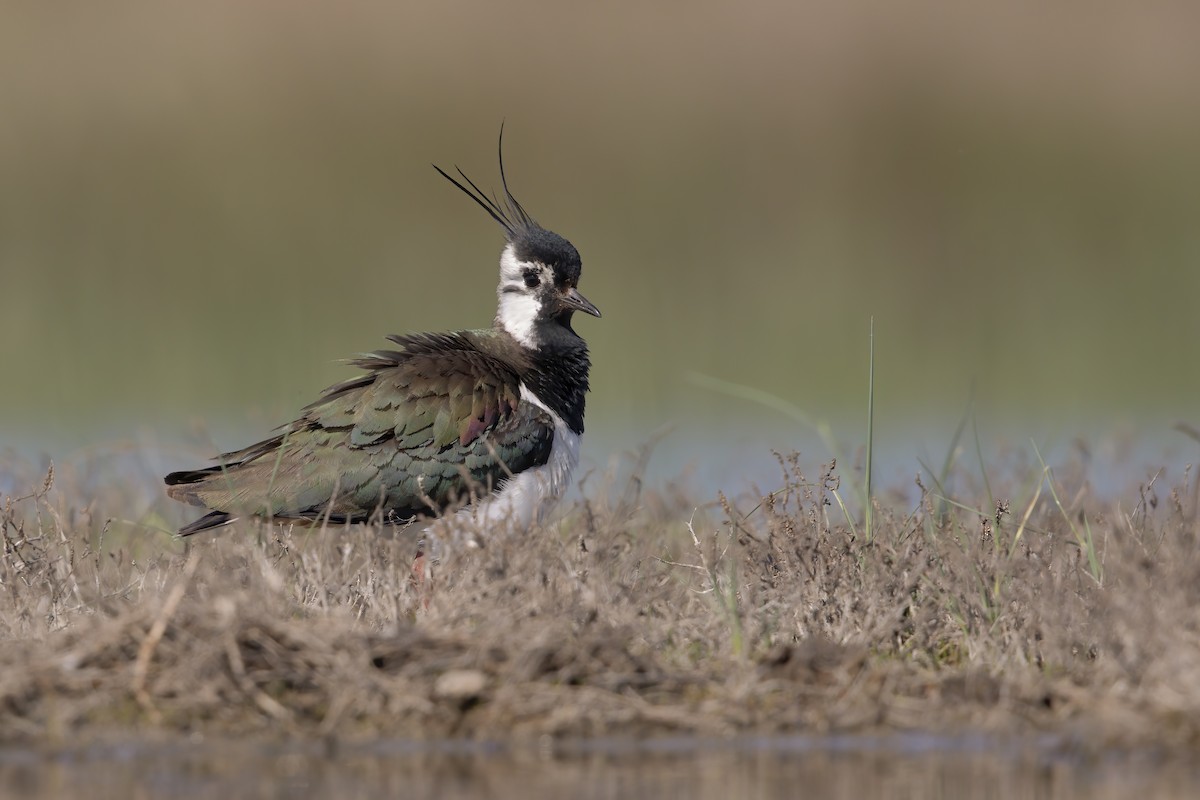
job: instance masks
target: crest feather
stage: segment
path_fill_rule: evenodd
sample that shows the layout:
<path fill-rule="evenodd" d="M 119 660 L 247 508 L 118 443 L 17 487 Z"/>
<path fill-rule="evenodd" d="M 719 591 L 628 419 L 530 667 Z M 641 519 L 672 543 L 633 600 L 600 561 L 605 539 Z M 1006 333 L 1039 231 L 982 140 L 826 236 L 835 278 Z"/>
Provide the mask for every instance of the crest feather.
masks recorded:
<path fill-rule="evenodd" d="M 490 195 L 481 190 L 459 167 L 455 166 L 456 171 L 466 184 L 460 182 L 435 164 L 434 169 L 468 196 L 502 226 L 509 241 L 513 241 L 522 234 L 541 228 L 534 219 L 530 216 L 508 188 L 503 159 L 503 135 L 504 127 L 502 122 L 500 131 L 498 151 L 500 172 L 504 197 L 503 205 L 494 193 Z"/>

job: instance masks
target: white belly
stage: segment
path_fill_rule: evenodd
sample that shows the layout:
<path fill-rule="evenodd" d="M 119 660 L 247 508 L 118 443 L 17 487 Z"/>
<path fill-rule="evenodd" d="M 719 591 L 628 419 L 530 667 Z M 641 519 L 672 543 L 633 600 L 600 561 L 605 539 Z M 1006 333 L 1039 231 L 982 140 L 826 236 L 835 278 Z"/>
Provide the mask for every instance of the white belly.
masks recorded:
<path fill-rule="evenodd" d="M 487 539 L 510 533 L 523 532 L 544 519 L 569 488 L 571 476 L 578 463 L 582 436 L 573 432 L 559 416 L 536 397 L 526 386 L 521 384 L 521 399 L 539 406 L 550 415 L 554 424 L 554 433 L 550 457 L 544 465 L 526 470 L 502 481 L 497 491 L 490 496 L 462 509 L 445 522 L 451 530 L 451 540 L 479 544 Z"/>

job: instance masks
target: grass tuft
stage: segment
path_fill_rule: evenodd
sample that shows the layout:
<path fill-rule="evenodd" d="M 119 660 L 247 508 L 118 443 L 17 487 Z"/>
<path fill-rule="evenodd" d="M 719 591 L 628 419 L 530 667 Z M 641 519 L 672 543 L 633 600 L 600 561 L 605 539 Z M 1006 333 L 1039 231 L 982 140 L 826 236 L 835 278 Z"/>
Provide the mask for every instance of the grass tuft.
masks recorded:
<path fill-rule="evenodd" d="M 7 460 L 0 485 L 17 489 L 0 503 L 0 740 L 59 744 L 109 736 L 159 733 L 304 737 L 499 738 L 909 730 L 1055 733 L 1085 746 L 1146 745 L 1186 749 L 1200 743 L 1200 556 L 1196 485 L 1189 471 L 1169 490 L 1162 472 L 1132 493 L 1137 502 L 1095 497 L 1080 463 L 1049 465 L 1037 450 L 1037 465 L 987 463 L 989 483 L 972 497 L 925 489 L 914 506 L 897 491 L 878 498 L 869 540 L 838 507 L 840 477 L 832 461 L 809 474 L 800 455 L 777 455 L 781 487 L 764 496 L 729 495 L 704 504 L 683 486 L 648 486 L 641 473 L 648 453 L 633 454 L 614 473 L 586 475 L 584 497 L 558 525 L 447 555 L 427 610 L 409 580 L 414 541 L 364 526 L 318 530 L 240 526 L 182 543 L 162 533 L 165 500 L 131 493 L 131 472 L 64 463 L 47 470 Z M 948 475 L 938 485 L 970 486 L 967 476 Z"/>

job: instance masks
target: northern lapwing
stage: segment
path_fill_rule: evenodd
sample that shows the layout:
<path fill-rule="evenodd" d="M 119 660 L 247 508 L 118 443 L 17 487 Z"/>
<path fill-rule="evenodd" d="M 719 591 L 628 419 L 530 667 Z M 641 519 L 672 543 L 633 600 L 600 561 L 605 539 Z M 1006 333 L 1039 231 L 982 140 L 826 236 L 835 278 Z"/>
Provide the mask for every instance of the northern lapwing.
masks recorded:
<path fill-rule="evenodd" d="M 347 361 L 366 373 L 331 387 L 271 438 L 219 456 L 212 467 L 171 473 L 164 478 L 171 498 L 212 510 L 177 532 L 184 537 L 250 518 L 288 522 L 405 524 L 425 517 L 469 523 L 484 531 L 502 524 L 509 529 L 530 527 L 564 494 L 579 458 L 590 363 L 587 346 L 571 325 L 575 311 L 600 317 L 599 309 L 578 292 L 582 259 L 574 246 L 563 237 L 540 226 L 509 191 L 504 170 L 501 133 L 500 166 L 503 198 L 486 194 L 459 169 L 464 184 L 435 165 L 435 169 L 482 208 L 501 226 L 507 239 L 499 260 L 498 310 L 490 329 L 388 336 L 396 349 L 382 349 Z"/>

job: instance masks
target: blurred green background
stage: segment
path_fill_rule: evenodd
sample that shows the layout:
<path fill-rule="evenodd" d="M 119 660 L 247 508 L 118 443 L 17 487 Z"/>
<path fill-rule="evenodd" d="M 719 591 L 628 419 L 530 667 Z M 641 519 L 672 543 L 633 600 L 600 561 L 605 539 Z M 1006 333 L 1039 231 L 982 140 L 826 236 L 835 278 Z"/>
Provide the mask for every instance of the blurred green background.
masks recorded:
<path fill-rule="evenodd" d="M 948 438 L 972 388 L 984 430 L 1063 435 L 1166 431 L 1177 419 L 1197 420 L 1200 275 L 1200 6 L 1193 3 L 1094 4 L 877 2 L 509 3 L 129 2 L 102 3 L 7 3 L 0 15 L 0 445 L 65 447 L 148 431 L 167 443 L 191 437 L 231 448 L 289 418 L 320 389 L 350 374 L 335 359 L 379 346 L 388 332 L 485 326 L 493 315 L 499 229 L 429 167 L 459 165 L 484 188 L 498 184 L 494 140 L 506 120 L 506 159 L 513 191 L 541 222 L 571 239 L 584 255 L 583 291 L 606 315 L 577 321 L 595 356 L 587 451 L 596 461 L 672 422 L 681 462 L 733 442 L 753 448 L 803 446 L 807 433 L 783 416 L 695 383 L 693 372 L 784 397 L 860 441 L 865 412 L 868 320 L 875 317 L 878 446 L 905 456 L 928 429 Z"/>

